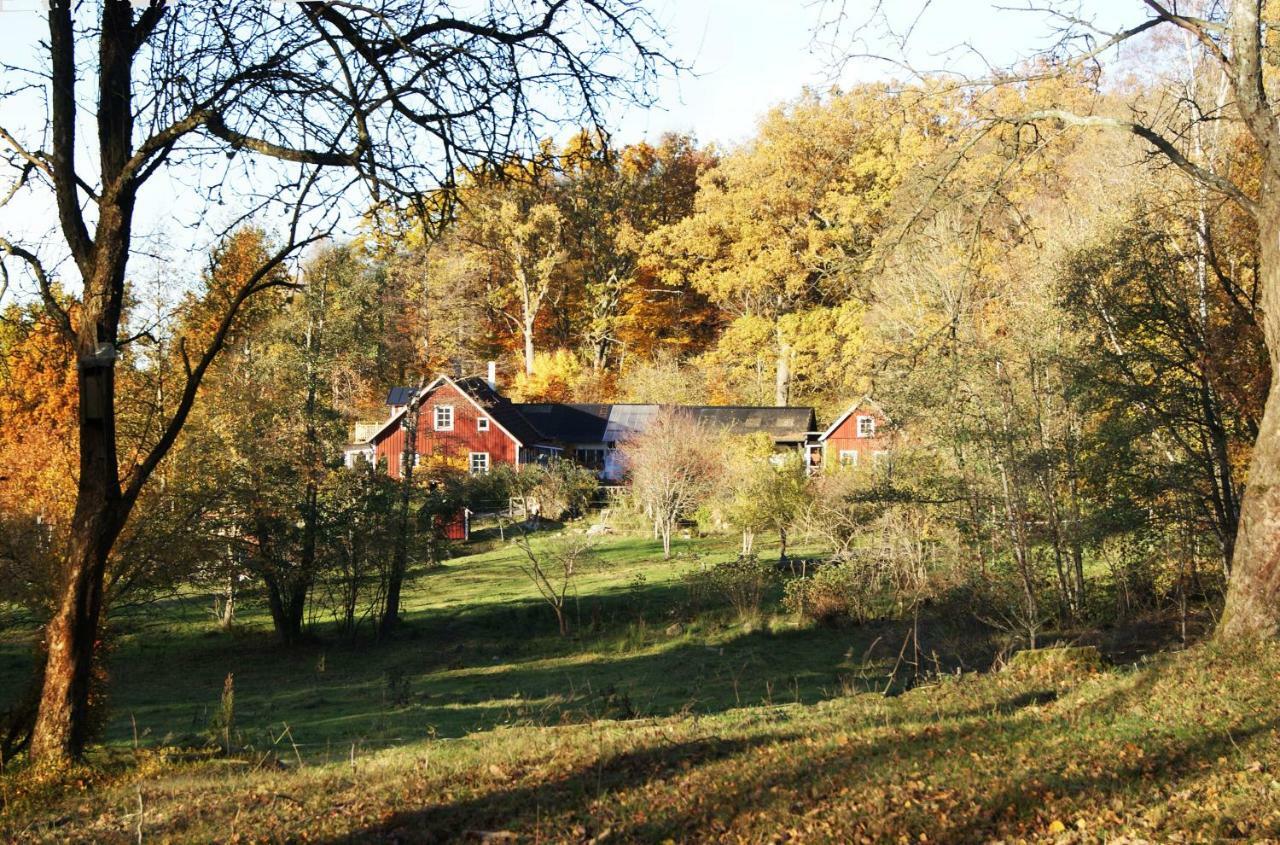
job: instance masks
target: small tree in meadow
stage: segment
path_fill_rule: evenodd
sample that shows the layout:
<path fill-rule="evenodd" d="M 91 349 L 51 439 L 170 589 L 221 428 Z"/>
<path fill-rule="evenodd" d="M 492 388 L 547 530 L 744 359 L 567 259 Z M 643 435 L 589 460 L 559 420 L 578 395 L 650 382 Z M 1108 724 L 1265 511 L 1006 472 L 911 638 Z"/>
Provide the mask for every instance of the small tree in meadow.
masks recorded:
<path fill-rule="evenodd" d="M 724 510 L 727 521 L 742 532 L 742 555 L 753 554 L 756 533 L 764 531 L 777 531 L 780 542 L 780 558 L 786 559 L 789 533 L 800 517 L 810 497 L 803 460 L 798 452 L 786 453 L 775 452 L 772 440 L 766 435 L 758 433 L 739 440 L 726 452 L 728 460 L 727 477 L 721 486 L 726 500 Z"/>
<path fill-rule="evenodd" d="M 575 585 L 577 576 L 593 555 L 593 547 L 585 536 L 569 536 L 535 549 L 523 531 L 518 535 L 517 544 L 526 558 L 521 568 L 534 584 L 542 598 L 554 612 L 561 636 L 568 636 L 569 622 L 566 613 L 567 600 Z"/>
<path fill-rule="evenodd" d="M 724 476 L 724 458 L 723 437 L 688 414 L 672 408 L 664 408 L 656 415 L 645 431 L 621 443 L 621 452 L 631 479 L 632 492 L 636 502 L 653 522 L 655 536 L 662 540 L 664 559 L 670 559 L 671 535 L 678 522 L 689 515 L 713 494 L 717 484 Z"/>
<path fill-rule="evenodd" d="M 320 486 L 318 497 L 320 516 L 319 555 L 324 567 L 319 579 L 342 634 L 353 637 L 362 617 L 376 615 L 384 598 L 386 577 L 397 528 L 398 482 L 367 464 L 352 468 L 341 468 L 328 473 Z"/>

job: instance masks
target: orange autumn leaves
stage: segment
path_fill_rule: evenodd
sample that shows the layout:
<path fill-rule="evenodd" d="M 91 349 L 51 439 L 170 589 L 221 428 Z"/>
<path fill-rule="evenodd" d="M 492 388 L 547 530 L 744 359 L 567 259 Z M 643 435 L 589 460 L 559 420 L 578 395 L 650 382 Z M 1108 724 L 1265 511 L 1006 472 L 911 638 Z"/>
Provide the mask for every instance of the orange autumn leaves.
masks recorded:
<path fill-rule="evenodd" d="M 56 524 L 69 517 L 74 500 L 75 480 L 78 476 L 78 451 L 73 432 L 78 405 L 76 397 L 76 373 L 72 350 L 39 306 L 11 306 L 0 320 L 0 511 Z"/>

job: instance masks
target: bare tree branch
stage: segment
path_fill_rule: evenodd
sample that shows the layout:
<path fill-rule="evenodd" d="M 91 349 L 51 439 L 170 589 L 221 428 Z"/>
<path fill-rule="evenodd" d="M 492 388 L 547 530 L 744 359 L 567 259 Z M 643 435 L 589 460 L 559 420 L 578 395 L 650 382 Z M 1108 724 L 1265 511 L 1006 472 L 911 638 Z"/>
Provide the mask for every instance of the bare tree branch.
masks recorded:
<path fill-rule="evenodd" d="M 63 337 L 69 341 L 73 340 L 75 335 L 72 322 L 67 312 L 58 301 L 52 287 L 51 281 L 42 263 L 35 254 L 20 246 L 13 244 L 0 235 L 0 250 L 26 262 L 36 280 L 42 301 Z M 8 274 L 5 270 L 6 288 Z"/>
<path fill-rule="evenodd" d="M 1193 162 L 1170 141 L 1154 130 L 1137 122 L 1096 115 L 1080 115 L 1061 109 L 1046 109 L 1024 115 L 1018 122 L 1028 123 L 1040 120 L 1055 119 L 1074 126 L 1101 128 L 1122 131 L 1139 137 L 1148 142 L 1180 169 L 1209 187 L 1231 198 L 1255 218 L 1259 212 L 1258 202 L 1231 181 Z"/>

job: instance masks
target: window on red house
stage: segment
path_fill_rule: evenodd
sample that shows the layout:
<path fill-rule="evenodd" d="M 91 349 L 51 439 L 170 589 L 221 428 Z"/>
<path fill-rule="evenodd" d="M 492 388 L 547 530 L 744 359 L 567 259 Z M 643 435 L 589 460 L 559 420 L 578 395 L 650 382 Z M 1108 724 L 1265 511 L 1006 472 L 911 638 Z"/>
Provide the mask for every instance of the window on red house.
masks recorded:
<path fill-rule="evenodd" d="M 435 430 L 446 431 L 452 430 L 454 425 L 454 408 L 450 405 L 439 405 L 434 408 L 434 426 Z"/>

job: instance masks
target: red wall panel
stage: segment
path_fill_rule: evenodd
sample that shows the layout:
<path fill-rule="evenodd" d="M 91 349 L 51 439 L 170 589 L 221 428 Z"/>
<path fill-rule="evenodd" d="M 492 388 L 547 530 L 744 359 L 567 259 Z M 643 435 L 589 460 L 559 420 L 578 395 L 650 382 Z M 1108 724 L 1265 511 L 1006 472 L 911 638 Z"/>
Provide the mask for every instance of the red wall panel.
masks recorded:
<path fill-rule="evenodd" d="M 886 430 L 887 421 L 881 415 L 869 410 L 859 410 L 849 416 L 825 441 L 825 460 L 830 467 L 838 465 L 840 451 L 855 451 L 858 465 L 867 465 L 872 459 L 872 454 L 877 451 L 888 451 L 890 439 Z M 876 422 L 875 437 L 857 437 L 857 420 L 858 416 L 872 416 Z"/>

